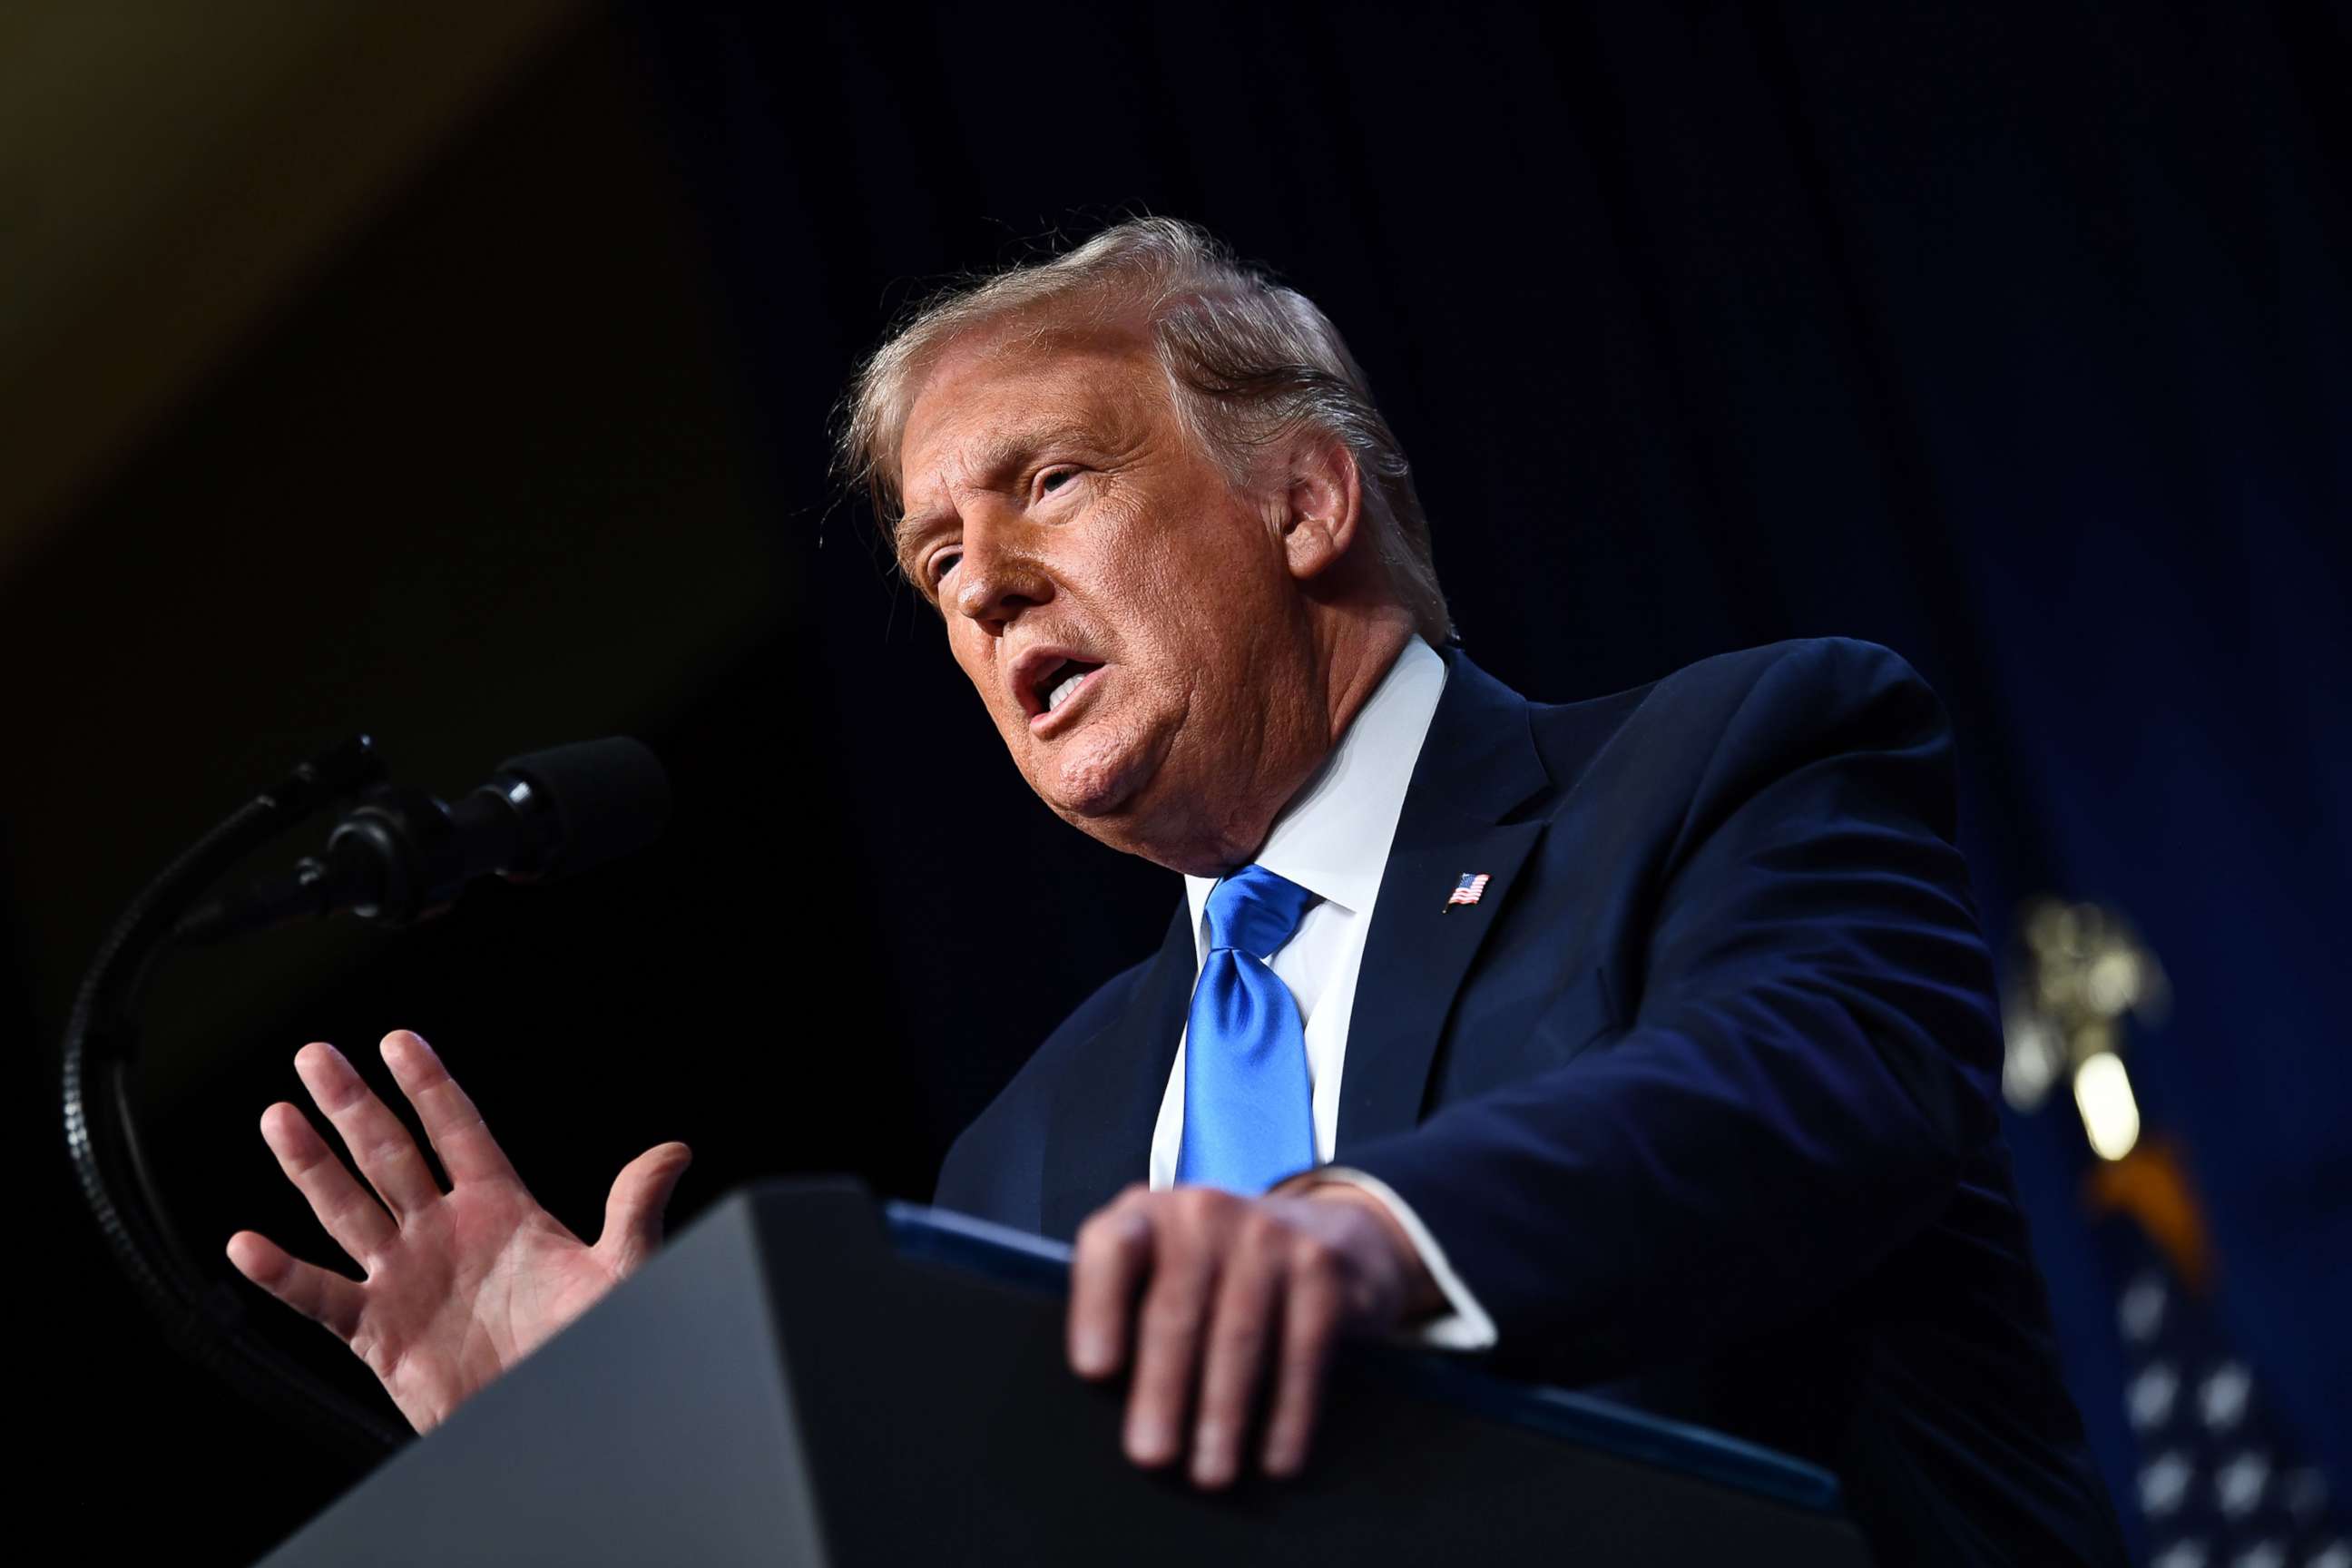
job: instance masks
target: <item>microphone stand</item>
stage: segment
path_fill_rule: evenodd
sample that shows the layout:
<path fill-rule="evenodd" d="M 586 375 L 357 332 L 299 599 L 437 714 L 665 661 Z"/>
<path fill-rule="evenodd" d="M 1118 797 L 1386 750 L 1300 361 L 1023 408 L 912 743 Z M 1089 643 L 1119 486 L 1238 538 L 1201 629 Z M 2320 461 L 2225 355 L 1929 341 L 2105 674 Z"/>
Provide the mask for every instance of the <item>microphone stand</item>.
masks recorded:
<path fill-rule="evenodd" d="M 358 1458 L 378 1460 L 410 1439 L 410 1431 L 325 1382 L 279 1352 L 251 1329 L 243 1296 L 217 1272 L 199 1269 L 177 1238 L 141 1147 L 129 1090 L 138 1047 L 137 1013 L 147 984 L 161 959 L 185 937 L 182 924 L 199 899 L 233 866 L 336 800 L 383 781 L 385 769 L 370 738 L 360 735 L 299 766 L 285 781 L 237 809 L 168 865 L 124 910 L 85 973 L 63 1040 L 61 1095 L 68 1147 L 81 1190 L 117 1260 L 179 1351 L 264 1406 Z"/>

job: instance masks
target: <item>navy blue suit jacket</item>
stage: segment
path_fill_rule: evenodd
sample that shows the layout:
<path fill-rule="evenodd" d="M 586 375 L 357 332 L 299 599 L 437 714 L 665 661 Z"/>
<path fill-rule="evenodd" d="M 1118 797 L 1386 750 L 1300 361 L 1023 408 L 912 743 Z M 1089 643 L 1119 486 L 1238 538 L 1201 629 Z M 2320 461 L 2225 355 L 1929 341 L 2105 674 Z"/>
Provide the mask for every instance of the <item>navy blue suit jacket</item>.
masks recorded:
<path fill-rule="evenodd" d="M 1950 729 L 1934 693 L 1893 653 L 1858 641 L 1788 643 L 1703 661 L 1648 688 L 1570 706 L 1533 705 L 1449 649 L 1450 676 L 1413 774 L 1370 928 L 1346 1055 L 1335 1158 L 1382 1179 L 1416 1211 L 1499 1328 L 1496 1371 L 1586 1387 L 1809 1458 L 1837 1472 L 1882 1563 L 2119 1563 L 2114 1522 L 2063 1385 L 1995 1112 L 2000 1038 L 1991 973 L 1957 848 Z M 1194 938 L 1181 906 L 1158 955 L 1112 979 L 1058 1029 L 949 1153 L 940 1205 L 1060 1238 L 1142 1173 L 1195 974 Z M 1459 878 L 1492 877 L 1478 905 L 1446 907 Z"/>

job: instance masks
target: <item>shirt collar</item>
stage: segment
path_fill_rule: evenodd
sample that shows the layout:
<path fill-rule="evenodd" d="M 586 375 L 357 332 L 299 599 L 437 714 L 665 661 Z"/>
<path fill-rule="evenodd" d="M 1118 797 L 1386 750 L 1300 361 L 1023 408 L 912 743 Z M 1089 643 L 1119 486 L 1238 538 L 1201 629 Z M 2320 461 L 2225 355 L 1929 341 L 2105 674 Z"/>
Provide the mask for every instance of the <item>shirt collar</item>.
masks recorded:
<path fill-rule="evenodd" d="M 1419 753 L 1448 676 L 1447 666 L 1428 643 L 1416 636 L 1408 642 L 1324 763 L 1278 815 L 1253 861 L 1353 913 L 1370 915 Z M 1186 890 L 1196 936 L 1201 927 L 1206 900 L 1218 879 L 1186 876 Z"/>

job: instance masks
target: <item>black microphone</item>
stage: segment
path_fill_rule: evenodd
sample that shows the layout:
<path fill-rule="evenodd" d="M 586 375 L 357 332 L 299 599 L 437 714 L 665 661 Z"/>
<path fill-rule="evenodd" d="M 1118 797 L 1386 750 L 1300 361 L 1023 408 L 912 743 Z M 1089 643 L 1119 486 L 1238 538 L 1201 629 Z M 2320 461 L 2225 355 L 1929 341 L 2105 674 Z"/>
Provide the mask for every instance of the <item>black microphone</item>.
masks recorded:
<path fill-rule="evenodd" d="M 489 782 L 449 805 L 415 789 L 386 785 L 369 791 L 331 830 L 323 855 L 300 860 L 291 870 L 196 909 L 176 929 L 182 940 L 203 942 L 346 910 L 393 928 L 412 924 L 446 910 L 469 881 L 493 874 L 516 881 L 552 880 L 644 848 L 659 836 L 669 810 L 667 773 L 654 754 L 636 740 L 616 737 L 553 748 L 502 762 Z"/>

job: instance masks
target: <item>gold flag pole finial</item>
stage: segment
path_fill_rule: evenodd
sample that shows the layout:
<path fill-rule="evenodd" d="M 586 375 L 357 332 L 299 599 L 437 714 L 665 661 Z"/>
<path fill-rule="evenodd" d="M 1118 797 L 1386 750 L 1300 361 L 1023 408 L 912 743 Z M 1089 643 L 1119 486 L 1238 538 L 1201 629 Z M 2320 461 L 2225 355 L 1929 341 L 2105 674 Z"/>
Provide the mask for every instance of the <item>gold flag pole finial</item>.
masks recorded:
<path fill-rule="evenodd" d="M 2095 904 L 2043 898 L 2026 904 L 2018 924 L 2019 962 L 2005 1003 L 2004 1096 L 2018 1110 L 2034 1111 L 2063 1079 L 2068 1083 L 2089 1144 L 2100 1160 L 2084 1180 L 2084 1195 L 2094 1210 L 2127 1213 L 2164 1253 L 2183 1282 L 2202 1290 L 2211 1277 L 2211 1256 L 2200 1211 L 2180 1158 L 2168 1141 L 2147 1132 L 2126 1060 L 2126 1023 L 2159 1024 L 2168 1008 L 2169 986 L 2160 964 L 2123 915 Z"/>

